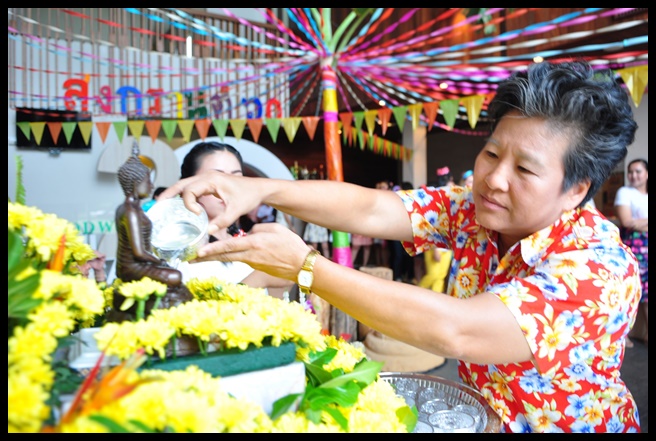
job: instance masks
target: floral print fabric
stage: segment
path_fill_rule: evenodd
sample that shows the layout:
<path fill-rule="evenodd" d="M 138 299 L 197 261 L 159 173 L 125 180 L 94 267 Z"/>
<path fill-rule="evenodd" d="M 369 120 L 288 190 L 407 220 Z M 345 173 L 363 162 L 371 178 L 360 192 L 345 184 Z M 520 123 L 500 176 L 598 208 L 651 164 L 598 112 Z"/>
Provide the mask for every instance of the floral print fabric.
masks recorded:
<path fill-rule="evenodd" d="M 637 405 L 620 376 L 626 337 L 635 320 L 640 296 L 639 270 L 635 257 L 622 242 L 617 227 L 590 206 L 564 213 L 554 224 L 527 237 L 509 249 L 505 256 L 498 256 L 497 233 L 477 225 L 471 189 L 453 186 L 437 188 L 430 187 L 398 192 L 410 216 L 414 233 L 414 242 L 402 242 L 411 255 L 426 251 L 439 244 L 454 251 L 447 292 L 452 297 L 465 298 L 487 291 L 496 294 L 511 311 L 522 328 L 536 361 L 487 366 L 459 361 L 459 375 L 465 383 L 477 389 L 502 418 L 504 432 L 640 432 Z"/>

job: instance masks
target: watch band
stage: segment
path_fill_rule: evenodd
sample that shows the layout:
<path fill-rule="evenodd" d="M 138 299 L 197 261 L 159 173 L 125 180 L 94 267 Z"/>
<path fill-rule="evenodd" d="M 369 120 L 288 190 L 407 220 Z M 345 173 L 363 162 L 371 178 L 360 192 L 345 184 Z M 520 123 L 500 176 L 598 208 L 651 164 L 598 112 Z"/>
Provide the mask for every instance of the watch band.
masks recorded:
<path fill-rule="evenodd" d="M 300 291 L 305 294 L 310 294 L 313 280 L 313 272 L 314 266 L 318 256 L 321 255 L 319 251 L 313 249 L 308 253 L 300 270 L 297 278 L 299 286 Z M 304 283 L 303 281 L 305 278 L 301 274 L 306 273 L 309 277 L 309 284 Z"/>

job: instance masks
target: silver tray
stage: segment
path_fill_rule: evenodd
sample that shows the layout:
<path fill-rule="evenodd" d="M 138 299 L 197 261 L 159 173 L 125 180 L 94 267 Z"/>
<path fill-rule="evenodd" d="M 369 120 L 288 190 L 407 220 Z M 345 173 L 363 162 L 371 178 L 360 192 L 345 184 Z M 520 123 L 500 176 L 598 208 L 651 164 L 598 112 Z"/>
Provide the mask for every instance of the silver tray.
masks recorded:
<path fill-rule="evenodd" d="M 484 433 L 498 433 L 501 428 L 501 419 L 479 392 L 469 386 L 439 377 L 424 374 L 412 373 L 390 372 L 380 372 L 380 378 L 394 385 L 398 380 L 403 378 L 415 380 L 421 388 L 432 387 L 443 390 L 447 396 L 447 403 L 452 406 L 460 404 L 468 404 L 478 408 L 480 410 L 481 426 L 483 429 L 478 431 Z"/>

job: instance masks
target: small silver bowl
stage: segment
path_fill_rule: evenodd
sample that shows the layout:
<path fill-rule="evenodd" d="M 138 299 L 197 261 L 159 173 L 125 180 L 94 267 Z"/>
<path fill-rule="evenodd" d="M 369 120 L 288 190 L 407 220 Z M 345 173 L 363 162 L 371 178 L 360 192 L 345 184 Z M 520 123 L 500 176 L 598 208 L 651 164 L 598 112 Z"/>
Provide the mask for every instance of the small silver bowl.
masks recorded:
<path fill-rule="evenodd" d="M 152 242 L 153 252 L 175 268 L 179 262 L 193 260 L 197 255 L 197 250 L 208 242 L 209 238 L 207 231 L 209 223 L 207 213 L 203 210 L 199 216 L 187 209 L 181 197 L 177 197 L 156 202 L 146 213 L 153 223 L 152 234 Z"/>

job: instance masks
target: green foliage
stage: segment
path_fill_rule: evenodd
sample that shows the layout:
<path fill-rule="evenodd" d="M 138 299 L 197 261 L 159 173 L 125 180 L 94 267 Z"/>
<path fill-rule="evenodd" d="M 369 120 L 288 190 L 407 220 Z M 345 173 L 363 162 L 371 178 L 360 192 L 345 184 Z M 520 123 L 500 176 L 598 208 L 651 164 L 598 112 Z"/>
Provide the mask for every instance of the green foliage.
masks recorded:
<path fill-rule="evenodd" d="M 322 413 L 326 412 L 338 423 L 343 430 L 348 430 L 348 421 L 335 406 L 346 407 L 352 406 L 356 403 L 361 390 L 376 380 L 384 363 L 365 360 L 360 361 L 351 372 L 346 373 L 341 369 L 326 371 L 322 366 L 331 361 L 337 353 L 337 349 L 329 348 L 321 352 L 310 354 L 309 361 L 305 363 L 307 382 L 306 388 L 303 394 L 291 394 L 281 398 L 274 403 L 271 418 L 276 419 L 289 410 L 298 402 L 298 410 L 304 413 L 309 420 L 315 423 L 320 423 Z"/>
<path fill-rule="evenodd" d="M 25 189 L 23 183 L 23 162 L 21 156 L 15 156 L 16 166 L 16 188 L 15 203 L 25 204 L 25 194 L 26 196 Z"/>
<path fill-rule="evenodd" d="M 29 312 L 41 303 L 43 300 L 32 298 L 33 294 L 38 288 L 40 281 L 40 272 L 35 272 L 27 277 L 17 278 L 22 272 L 32 265 L 31 260 L 25 257 L 25 248 L 22 238 L 18 233 L 8 230 L 8 310 L 9 332 L 11 336 L 14 326 L 25 321 Z"/>

